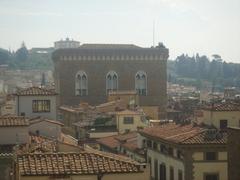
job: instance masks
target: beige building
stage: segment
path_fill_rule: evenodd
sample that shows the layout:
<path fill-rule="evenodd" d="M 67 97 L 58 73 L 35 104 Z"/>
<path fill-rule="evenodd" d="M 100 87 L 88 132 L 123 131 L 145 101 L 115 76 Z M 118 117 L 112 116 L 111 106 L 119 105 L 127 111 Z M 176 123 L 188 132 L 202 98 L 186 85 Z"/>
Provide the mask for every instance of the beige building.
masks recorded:
<path fill-rule="evenodd" d="M 238 104 L 233 103 L 229 102 L 230 103 L 224 103 L 213 105 L 214 106 L 205 107 L 197 112 L 196 114 L 195 112 L 195 121 L 198 123 L 203 123 L 209 125 L 213 125 L 217 128 L 224 129 L 228 127 L 228 126 L 235 127 L 239 127 L 240 125 L 240 105 Z"/>
<path fill-rule="evenodd" d="M 89 152 L 82 152 L 78 153 L 58 153 L 36 154 L 23 154 L 18 156 L 16 162 L 16 180 L 47 180 L 51 179 L 60 180 L 80 180 L 78 179 L 87 180 L 113 180 L 111 179 L 120 180 L 134 180 L 132 179 L 144 180 L 148 179 L 149 175 L 147 169 L 144 169 L 145 166 L 138 163 L 129 159 L 120 159 L 119 157 L 115 157 L 108 154 L 104 154 Z"/>
<path fill-rule="evenodd" d="M 139 128 L 142 128 L 148 126 L 148 120 L 146 118 L 145 114 L 142 112 L 130 110 L 123 110 L 125 111 L 116 112 L 116 122 L 117 128 L 119 133 L 123 133 L 131 131 L 135 131 Z"/>
<path fill-rule="evenodd" d="M 29 138 L 28 129 L 29 124 L 28 120 L 23 117 L 11 116 L 0 116 L 0 144 L 1 146 L 8 145 L 25 144 L 29 142 Z"/>
<path fill-rule="evenodd" d="M 57 119 L 56 102 L 56 96 L 57 94 L 52 90 L 47 89 L 38 87 L 32 87 L 20 90 L 15 94 L 16 98 L 16 112 L 18 116 L 24 116 L 32 118 L 39 116 L 46 118 L 53 119 Z"/>
<path fill-rule="evenodd" d="M 151 180 L 172 180 L 176 179 L 181 180 L 227 180 L 228 176 L 227 149 L 226 145 L 227 141 L 227 133 L 223 131 L 219 131 L 215 129 L 209 129 L 191 124 L 180 124 L 169 123 L 162 125 L 149 128 L 139 131 L 138 144 L 140 148 L 147 148 L 147 158 L 151 168 Z"/>

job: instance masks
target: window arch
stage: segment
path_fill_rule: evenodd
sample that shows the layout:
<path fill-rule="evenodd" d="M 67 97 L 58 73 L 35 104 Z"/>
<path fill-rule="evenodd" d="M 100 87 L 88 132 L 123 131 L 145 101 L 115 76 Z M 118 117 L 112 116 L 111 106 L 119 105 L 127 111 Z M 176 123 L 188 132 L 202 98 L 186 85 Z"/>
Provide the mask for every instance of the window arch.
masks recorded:
<path fill-rule="evenodd" d="M 111 91 L 117 91 L 118 87 L 118 76 L 116 72 L 115 71 L 111 71 L 107 73 L 106 78 L 106 90 L 107 94 Z"/>
<path fill-rule="evenodd" d="M 81 71 L 77 72 L 75 79 L 75 95 L 80 96 L 84 96 L 88 95 L 88 80 L 87 75 L 84 71 Z"/>
<path fill-rule="evenodd" d="M 146 96 L 147 94 L 147 74 L 143 71 L 138 71 L 135 76 L 135 89 L 139 95 L 141 95 Z"/>

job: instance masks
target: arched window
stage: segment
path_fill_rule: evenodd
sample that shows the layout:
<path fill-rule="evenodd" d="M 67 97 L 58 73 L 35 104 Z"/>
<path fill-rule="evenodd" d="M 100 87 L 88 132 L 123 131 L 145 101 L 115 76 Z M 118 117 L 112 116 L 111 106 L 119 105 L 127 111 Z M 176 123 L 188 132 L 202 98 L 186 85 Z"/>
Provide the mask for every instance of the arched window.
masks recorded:
<path fill-rule="evenodd" d="M 141 95 L 146 96 L 147 94 L 147 76 L 145 72 L 143 71 L 138 71 L 135 76 L 135 89 L 139 95 Z"/>
<path fill-rule="evenodd" d="M 118 76 L 116 72 L 112 71 L 111 71 L 107 73 L 106 80 L 106 90 L 107 94 L 111 91 L 116 91 L 118 88 Z"/>
<path fill-rule="evenodd" d="M 88 93 L 88 81 L 86 73 L 84 71 L 80 71 L 76 74 L 75 81 L 75 95 L 80 96 L 86 96 Z"/>

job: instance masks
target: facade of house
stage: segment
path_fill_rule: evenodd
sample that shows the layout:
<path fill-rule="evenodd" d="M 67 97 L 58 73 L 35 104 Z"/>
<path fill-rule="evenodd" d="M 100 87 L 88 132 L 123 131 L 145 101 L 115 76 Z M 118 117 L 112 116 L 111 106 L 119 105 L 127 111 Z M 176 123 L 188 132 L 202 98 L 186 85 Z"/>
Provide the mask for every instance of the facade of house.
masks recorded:
<path fill-rule="evenodd" d="M 55 51 L 52 56 L 54 62 L 55 72 L 54 74 L 55 78 L 56 89 L 59 94 L 59 105 L 75 105 L 81 102 L 86 102 L 92 105 L 95 105 L 103 103 L 107 101 L 109 92 L 116 91 L 136 91 L 139 96 L 139 102 L 140 106 L 158 107 L 159 117 L 165 115 L 166 97 L 166 62 L 168 58 L 168 49 L 161 44 L 154 48 L 142 48 L 134 45 L 108 44 L 82 44 L 79 48 L 73 49 L 60 49 Z"/>
<path fill-rule="evenodd" d="M 225 102 L 227 103 L 215 104 L 215 105 L 202 108 L 199 114 L 199 116 L 196 116 L 195 119 L 197 123 L 203 123 L 209 125 L 214 125 L 216 128 L 225 129 L 229 126 L 232 127 L 240 127 L 240 105 L 235 103 L 229 102 Z"/>
<path fill-rule="evenodd" d="M 122 111 L 116 112 L 116 121 L 117 129 L 120 134 L 123 133 L 132 131 L 136 131 L 139 128 L 147 127 L 148 126 L 148 122 L 144 113 L 142 112 L 130 110 L 126 110 Z"/>
<path fill-rule="evenodd" d="M 56 98 L 57 94 L 52 90 L 47 89 L 38 87 L 32 87 L 20 90 L 15 94 L 16 98 L 16 112 L 18 116 L 25 116 L 30 118 L 34 118 L 38 116 L 39 116 L 50 119 L 56 120 L 57 118 L 56 102 Z"/>
<path fill-rule="evenodd" d="M 37 118 L 35 119 L 31 119 L 29 122 L 29 131 L 30 133 L 42 136 L 56 139 L 60 139 L 61 137 L 61 128 L 65 125 L 55 120 L 50 120 L 42 118 Z"/>
<path fill-rule="evenodd" d="M 228 172 L 227 145 L 226 147 L 227 139 L 227 133 L 216 129 L 210 129 L 190 124 L 182 124 L 168 123 L 163 125 L 149 128 L 139 131 L 138 144 L 140 148 L 147 148 L 147 160 L 151 167 L 151 180 L 173 180 L 175 179 L 180 180 L 228 180 Z"/>
<path fill-rule="evenodd" d="M 143 165 L 129 159 L 122 159 L 108 155 L 104 155 L 99 153 L 87 152 L 82 152 L 78 153 L 58 153 L 36 154 L 22 154 L 17 157 L 16 166 L 16 180 L 46 180 L 53 179 L 76 180 L 80 179 L 97 180 L 110 180 L 114 179 L 119 180 L 125 179 L 126 180 L 130 180 L 135 179 L 144 180 L 148 179 L 148 172 Z"/>
<path fill-rule="evenodd" d="M 26 117 L 10 116 L 0 116 L 0 144 L 1 146 L 8 145 L 25 144 L 29 142 L 29 137 L 28 128 L 29 124 L 28 119 L 24 118 Z"/>

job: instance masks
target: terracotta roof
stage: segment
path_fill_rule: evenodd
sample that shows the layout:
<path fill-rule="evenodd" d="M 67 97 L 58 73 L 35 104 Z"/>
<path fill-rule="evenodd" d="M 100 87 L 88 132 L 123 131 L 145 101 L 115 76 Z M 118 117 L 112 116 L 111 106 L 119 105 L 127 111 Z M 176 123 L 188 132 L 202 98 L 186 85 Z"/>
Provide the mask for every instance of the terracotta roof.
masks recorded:
<path fill-rule="evenodd" d="M 142 130 L 139 131 L 140 133 L 141 134 L 156 138 L 162 139 L 168 141 L 179 143 L 187 139 L 196 135 L 202 131 L 202 128 L 198 127 L 195 127 L 191 124 L 187 125 L 183 125 L 172 123 L 168 123 L 163 125 L 146 128 Z"/>
<path fill-rule="evenodd" d="M 137 132 L 129 132 L 129 133 L 118 135 L 111 136 L 98 139 L 97 140 L 98 143 L 108 147 L 112 149 L 114 149 L 118 147 L 123 141 L 127 142 L 127 141 L 132 139 L 137 138 Z"/>
<path fill-rule="evenodd" d="M 238 104 L 229 102 L 229 103 L 214 104 L 213 106 L 208 106 L 203 108 L 204 110 L 219 111 L 240 111 L 240 105 Z"/>
<path fill-rule="evenodd" d="M 213 129 L 210 129 L 206 127 L 194 126 L 193 124 L 183 125 L 173 123 L 169 123 L 163 125 L 146 128 L 143 130 L 139 131 L 140 134 L 148 136 L 153 138 L 157 138 L 157 139 L 166 141 L 179 144 L 225 144 L 227 140 L 227 133 L 223 131 L 218 131 L 214 129 L 214 133 L 211 134 L 212 131 L 213 133 Z"/>
<path fill-rule="evenodd" d="M 102 138 L 96 140 L 98 143 L 108 147 L 112 149 L 114 149 L 118 147 L 120 143 L 119 142 L 117 139 L 114 138 L 117 136 L 111 136 Z"/>
<path fill-rule="evenodd" d="M 43 88 L 37 87 L 31 87 L 29 88 L 28 88 L 17 91 L 16 95 L 19 96 L 53 96 L 58 94 L 55 91 Z"/>
<path fill-rule="evenodd" d="M 226 144 L 227 142 L 227 132 L 223 131 L 219 131 L 211 135 L 208 135 L 209 131 L 208 129 L 207 129 L 202 132 L 192 137 L 190 137 L 190 138 L 183 141 L 182 144 Z"/>
<path fill-rule="evenodd" d="M 27 120 L 25 117 L 19 116 L 0 116 L 0 127 L 5 127 L 20 126 L 28 126 L 29 124 L 28 118 Z"/>
<path fill-rule="evenodd" d="M 43 176 L 67 174 L 72 175 L 95 175 L 99 173 L 132 173 L 141 172 L 139 163 L 117 159 L 100 154 L 94 153 L 84 152 L 79 153 L 61 153 L 39 154 L 25 154 L 17 156 L 17 163 L 19 170 L 20 175 L 25 176 L 37 176 L 35 175 Z"/>

